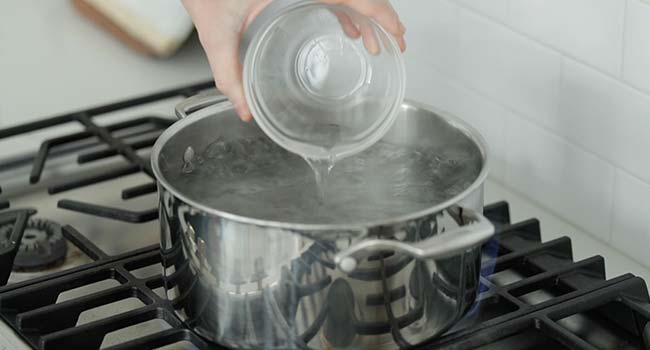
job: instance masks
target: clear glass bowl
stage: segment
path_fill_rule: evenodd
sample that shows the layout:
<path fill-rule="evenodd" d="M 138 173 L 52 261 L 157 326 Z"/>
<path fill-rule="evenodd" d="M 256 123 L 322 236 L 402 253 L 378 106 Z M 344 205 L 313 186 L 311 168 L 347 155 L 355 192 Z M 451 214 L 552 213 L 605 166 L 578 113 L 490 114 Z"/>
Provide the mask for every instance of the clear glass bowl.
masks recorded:
<path fill-rule="evenodd" d="M 256 121 L 265 133 L 276 143 L 290 151 L 311 159 L 341 158 L 361 152 L 374 144 L 389 130 L 396 118 L 404 98 L 405 84 L 405 71 L 399 47 L 393 37 L 374 21 L 344 6 L 328 5 L 313 1 L 276 1 L 265 10 L 251 27 L 244 54 L 244 88 L 247 100 Z M 374 42 L 376 50 L 371 53 L 364 42 Z"/>

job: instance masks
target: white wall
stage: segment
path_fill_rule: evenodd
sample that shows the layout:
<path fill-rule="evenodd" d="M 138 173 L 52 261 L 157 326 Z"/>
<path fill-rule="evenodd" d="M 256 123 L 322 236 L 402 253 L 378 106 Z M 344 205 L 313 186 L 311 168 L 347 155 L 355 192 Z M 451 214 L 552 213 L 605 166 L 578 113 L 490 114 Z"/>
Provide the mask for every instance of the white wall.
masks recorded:
<path fill-rule="evenodd" d="M 168 59 L 154 59 L 132 51 L 97 25 L 79 14 L 70 0 L 25 0 L 21 1 L 0 1 L 0 129 L 10 126 L 84 108 L 103 104 L 205 80 L 209 78 L 210 72 L 202 50 L 197 40 L 190 41 L 174 56 Z"/>
<path fill-rule="evenodd" d="M 650 3 L 639 0 L 393 0 L 408 29 L 407 42 L 408 97 L 432 104 L 466 119 L 479 128 L 490 144 L 493 158 L 492 177 L 516 190 L 650 267 L 650 115 Z"/>

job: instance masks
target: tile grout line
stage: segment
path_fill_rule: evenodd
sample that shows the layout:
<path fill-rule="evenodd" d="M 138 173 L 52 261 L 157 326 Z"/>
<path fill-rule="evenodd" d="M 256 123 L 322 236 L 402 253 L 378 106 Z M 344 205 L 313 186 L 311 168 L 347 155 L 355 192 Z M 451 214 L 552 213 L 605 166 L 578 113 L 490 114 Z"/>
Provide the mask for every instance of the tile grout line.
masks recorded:
<path fill-rule="evenodd" d="M 611 190 L 612 196 L 610 206 L 610 221 L 608 230 L 609 232 L 608 239 L 608 243 L 613 246 L 613 242 L 612 241 L 614 233 L 615 209 L 616 195 L 616 191 L 617 185 L 619 181 L 619 175 L 620 169 L 616 169 L 615 171 L 613 184 L 611 186 Z"/>
<path fill-rule="evenodd" d="M 483 19 L 495 24 L 529 41 L 530 41 L 546 50 L 554 52 L 560 55 L 584 65 L 599 73 L 615 80 L 629 88 L 650 98 L 650 92 L 635 86 L 628 82 L 618 78 L 615 74 L 607 72 L 598 67 L 579 58 L 572 54 L 544 42 L 530 35 L 519 30 L 515 27 L 492 16 L 487 15 L 476 9 L 462 3 L 454 2 L 456 6 Z"/>
<path fill-rule="evenodd" d="M 555 112 L 557 116 L 561 117 L 564 105 L 563 101 L 564 101 L 562 94 L 562 89 L 565 84 L 566 76 L 566 65 L 568 58 L 563 56 L 560 61 L 559 73 L 559 77 L 557 85 L 556 96 L 557 101 L 556 102 L 557 106 L 556 107 Z M 552 133 L 555 134 L 555 132 Z M 539 123 L 534 123 L 537 124 Z"/>
<path fill-rule="evenodd" d="M 529 117 L 524 113 L 518 111 L 498 100 L 494 99 L 478 89 L 470 85 L 465 81 L 459 78 L 453 77 L 437 69 L 438 73 L 444 76 L 450 81 L 455 82 L 459 85 L 482 98 L 487 100 L 508 112 L 514 116 L 532 124 L 547 133 L 561 140 L 583 152 L 605 163 L 615 169 L 621 169 L 627 172 L 627 169 L 623 168 L 600 155 L 588 149 L 557 133 L 553 130 L 545 126 L 540 124 L 535 120 Z M 644 183 L 649 184 L 646 180 L 642 180 L 635 175 L 632 175 Z"/>
<path fill-rule="evenodd" d="M 621 35 L 622 35 L 621 48 L 621 53 L 620 57 L 621 59 L 619 69 L 619 81 L 625 82 L 624 76 L 625 70 L 626 52 L 627 46 L 628 18 L 628 10 L 630 6 L 629 4 L 630 0 L 625 0 L 624 4 L 623 19 L 623 29 Z"/>
<path fill-rule="evenodd" d="M 645 268 L 650 268 L 640 261 L 612 244 L 612 240 L 614 232 L 616 193 L 616 189 L 621 172 L 647 185 L 650 185 L 647 181 L 630 172 L 624 168 L 577 144 L 527 117 L 525 113 L 521 113 L 500 102 L 486 95 L 463 80 L 446 74 L 438 70 L 442 74 L 452 81 L 457 81 L 459 85 L 504 109 L 514 116 L 528 121 L 582 151 L 602 161 L 613 168 L 614 178 L 610 185 L 609 222 L 607 233 L 607 240 L 603 240 L 595 234 L 578 224 L 573 224 L 587 232 L 589 237 L 605 244 L 632 261 Z M 621 57 L 618 68 L 620 77 L 604 72 L 598 68 L 558 49 L 539 43 L 544 47 L 558 52 L 563 56 L 560 68 L 560 75 L 559 86 L 561 87 L 565 78 L 565 66 L 568 61 L 583 65 L 598 73 L 613 79 L 623 86 L 629 88 L 645 97 L 650 97 L 649 93 L 632 85 L 623 79 L 625 60 L 627 22 L 627 15 L 629 0 L 626 0 L 623 12 L 623 22 L 621 48 Z M 529 198 L 542 207 L 564 219 L 564 216 L 547 207 L 546 205 L 508 185 L 504 174 L 503 179 L 492 177 L 493 181 L 500 183 L 525 198 Z M 472 12 L 519 34 L 522 34 L 510 26 L 503 23 L 497 18 L 484 14 L 479 11 L 461 4 L 461 8 Z M 522 35 L 524 37 L 539 44 L 537 39 Z M 557 106 L 558 114 L 561 107 Z"/>
<path fill-rule="evenodd" d="M 449 84 L 456 84 L 465 89 L 494 104 L 508 112 L 515 117 L 523 119 L 550 134 L 571 145 L 581 151 L 597 159 L 614 168 L 622 171 L 641 182 L 650 186 L 650 182 L 642 178 L 621 165 L 615 163 L 601 155 L 587 148 L 560 134 L 546 126 L 539 123 L 534 118 L 530 117 L 525 113 L 521 112 L 498 100 L 488 95 L 479 89 L 473 86 L 466 81 L 442 70 L 436 66 L 432 66 L 438 74 L 442 75 L 447 80 Z M 593 68 L 585 65 L 581 62 L 575 60 L 569 57 L 561 57 L 562 61 L 560 68 L 560 87 L 564 78 L 565 71 L 564 66 L 565 61 L 575 62 L 593 70 Z M 561 110 L 559 104 L 556 108 L 556 114 Z M 643 96 L 647 98 L 650 100 L 650 96 Z M 616 78 L 615 80 L 620 83 Z"/>

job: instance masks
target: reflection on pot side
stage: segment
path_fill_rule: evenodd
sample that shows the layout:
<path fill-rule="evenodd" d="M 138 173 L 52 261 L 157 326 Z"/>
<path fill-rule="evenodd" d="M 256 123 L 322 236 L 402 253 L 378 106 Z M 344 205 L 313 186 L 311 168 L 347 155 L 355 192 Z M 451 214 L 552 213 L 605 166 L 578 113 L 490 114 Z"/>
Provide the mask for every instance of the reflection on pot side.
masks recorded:
<path fill-rule="evenodd" d="M 161 188 L 162 253 L 167 294 L 177 313 L 188 325 L 209 340 L 235 348 L 298 349 L 396 349 L 423 342 L 446 331 L 464 315 L 477 296 L 481 257 L 479 247 L 450 258 L 418 260 L 400 253 L 386 251 L 378 252 L 361 262 L 353 272 L 345 274 L 333 264 L 333 255 L 355 242 L 349 239 L 316 240 L 290 231 L 263 229 L 231 222 L 193 210 Z M 407 242 L 416 242 L 449 230 L 464 220 L 446 212 L 426 218 L 408 227 L 397 239 Z"/>

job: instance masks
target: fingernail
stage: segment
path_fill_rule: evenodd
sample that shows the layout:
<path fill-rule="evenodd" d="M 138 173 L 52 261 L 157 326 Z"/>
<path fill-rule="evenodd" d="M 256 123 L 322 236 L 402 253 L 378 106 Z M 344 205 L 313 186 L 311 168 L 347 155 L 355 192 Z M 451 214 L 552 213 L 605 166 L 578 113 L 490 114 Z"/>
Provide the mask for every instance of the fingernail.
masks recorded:
<path fill-rule="evenodd" d="M 253 119 L 250 113 L 246 108 L 243 108 L 239 107 L 241 108 L 236 108 L 236 112 L 240 119 L 245 122 L 248 122 Z"/>
<path fill-rule="evenodd" d="M 406 42 L 403 37 L 400 37 L 399 42 L 400 48 L 402 52 L 405 52 L 407 47 L 406 44 Z"/>
<path fill-rule="evenodd" d="M 253 119 L 251 114 L 249 113 L 242 113 L 240 116 L 241 120 L 245 122 L 249 122 Z"/>

